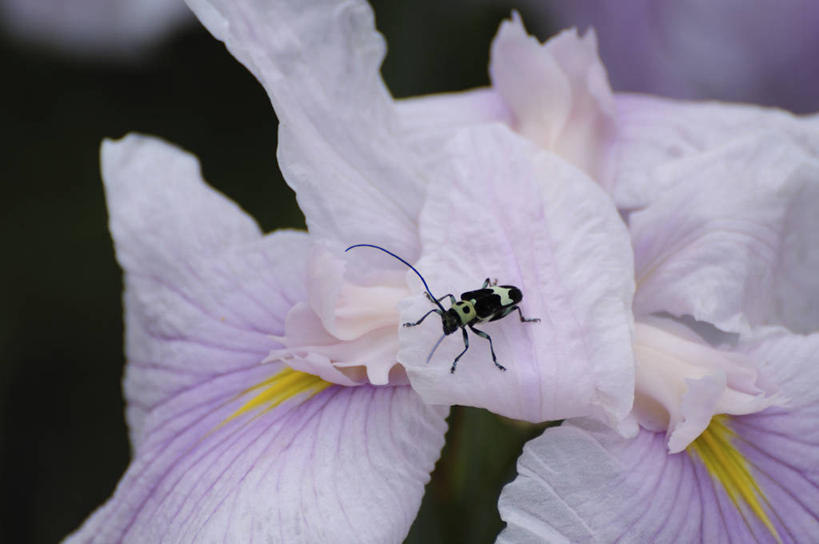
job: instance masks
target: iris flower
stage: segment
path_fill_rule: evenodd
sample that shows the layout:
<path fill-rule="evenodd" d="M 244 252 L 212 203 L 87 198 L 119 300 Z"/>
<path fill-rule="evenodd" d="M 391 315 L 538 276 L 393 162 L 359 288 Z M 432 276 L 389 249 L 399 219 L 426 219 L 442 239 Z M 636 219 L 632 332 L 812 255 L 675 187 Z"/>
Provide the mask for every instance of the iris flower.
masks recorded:
<path fill-rule="evenodd" d="M 507 525 L 498 542 L 806 542 L 819 535 L 819 371 L 819 321 L 817 317 L 819 242 L 816 210 L 819 205 L 819 132 L 815 117 L 798 118 L 787 113 L 750 106 L 687 103 L 640 96 L 616 95 L 617 129 L 598 180 L 611 192 L 629 226 L 635 257 L 636 289 L 634 298 L 636 377 L 635 404 L 631 417 L 640 427 L 636 438 L 626 438 L 597 422 L 580 418 L 549 430 L 526 446 L 518 465 L 519 477 L 501 495 L 500 510 Z M 519 73 L 531 73 L 539 68 L 524 64 Z"/>
<path fill-rule="evenodd" d="M 264 235 L 241 209 L 203 183 L 196 158 L 156 138 L 137 135 L 103 143 L 101 158 L 111 229 L 125 281 L 126 367 L 124 384 L 133 460 L 110 498 L 66 542 L 398 542 L 406 535 L 445 437 L 447 404 L 468 404 L 532 422 L 582 416 L 618 426 L 634 403 L 634 360 L 631 341 L 634 274 L 629 234 L 609 196 L 594 179 L 585 147 L 608 138 L 606 130 L 566 100 L 549 108 L 563 119 L 558 131 L 568 139 L 538 146 L 503 124 L 438 119 L 448 126 L 433 126 L 409 109 L 431 103 L 395 104 L 378 74 L 385 47 L 366 3 L 326 1 L 190 0 L 195 14 L 264 85 L 280 120 L 278 162 L 305 215 L 308 232 L 282 231 Z M 514 316 L 483 326 L 506 373 L 493 366 L 486 341 L 476 336 L 454 375 L 449 366 L 464 344 L 449 337 L 428 364 L 425 359 L 441 332 L 432 319 L 413 329 L 399 326 L 431 309 L 419 278 L 390 256 L 364 247 L 345 254 L 345 246 L 367 242 L 388 248 L 421 269 L 436 296 L 478 288 L 487 276 L 519 287 L 524 294 L 522 310 L 540 323 L 521 323 Z M 588 48 L 568 38 L 563 54 L 588 59 Z"/>

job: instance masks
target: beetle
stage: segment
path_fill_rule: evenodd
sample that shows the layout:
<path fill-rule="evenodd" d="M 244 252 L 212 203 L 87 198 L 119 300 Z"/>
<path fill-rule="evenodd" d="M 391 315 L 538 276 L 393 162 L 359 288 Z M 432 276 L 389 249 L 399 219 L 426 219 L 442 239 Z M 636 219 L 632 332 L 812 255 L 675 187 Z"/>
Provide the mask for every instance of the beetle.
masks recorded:
<path fill-rule="evenodd" d="M 517 310 L 521 323 L 539 322 L 540 318 L 526 318 L 518 305 L 524 296 L 518 287 L 510 285 L 497 285 L 497 280 L 486 279 L 480 289 L 462 293 L 459 301 L 451 293 L 438 298 L 433 295 L 427 283 L 419 271 L 401 257 L 379 246 L 368 244 L 356 244 L 349 247 L 344 251 L 359 247 L 371 247 L 387 253 L 409 267 L 421 280 L 424 285 L 428 300 L 438 306 L 429 311 L 416 321 L 403 323 L 403 327 L 413 327 L 419 325 L 430 315 L 434 313 L 442 318 L 443 334 L 436 343 L 427 358 L 427 364 L 445 337 L 461 329 L 465 348 L 455 357 L 450 370 L 451 374 L 455 372 L 458 361 L 469 348 L 469 337 L 466 330 L 468 328 L 475 334 L 488 340 L 493 363 L 501 372 L 507 369 L 497 361 L 491 337 L 485 332 L 474 327 L 476 323 L 496 321 Z M 449 298 L 450 308 L 446 310 L 440 301 Z"/>

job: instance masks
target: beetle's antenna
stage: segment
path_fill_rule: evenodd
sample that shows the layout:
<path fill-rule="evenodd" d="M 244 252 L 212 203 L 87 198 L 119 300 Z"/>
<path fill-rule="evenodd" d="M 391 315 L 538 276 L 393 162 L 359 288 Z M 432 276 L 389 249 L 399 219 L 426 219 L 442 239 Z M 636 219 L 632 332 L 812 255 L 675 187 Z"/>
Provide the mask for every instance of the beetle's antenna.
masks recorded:
<path fill-rule="evenodd" d="M 427 364 L 429 363 L 434 353 L 447 335 L 445 334 L 441 336 L 432 349 L 427 358 L 426 363 Z"/>
<path fill-rule="evenodd" d="M 438 307 L 444 312 L 446 312 L 446 310 L 431 292 L 426 281 L 425 280 L 418 270 L 405 260 L 397 255 L 379 246 L 368 244 L 356 244 L 347 248 L 345 252 L 357 247 L 371 247 L 382 251 L 395 258 L 410 268 L 412 271 L 416 273 L 423 283 L 427 292 Z"/>

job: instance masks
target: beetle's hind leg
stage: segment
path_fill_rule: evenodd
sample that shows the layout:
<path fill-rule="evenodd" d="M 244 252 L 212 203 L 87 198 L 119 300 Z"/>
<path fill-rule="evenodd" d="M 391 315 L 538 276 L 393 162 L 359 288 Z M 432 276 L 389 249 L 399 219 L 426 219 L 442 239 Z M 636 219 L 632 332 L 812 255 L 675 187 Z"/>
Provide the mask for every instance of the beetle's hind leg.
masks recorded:
<path fill-rule="evenodd" d="M 539 318 L 525 318 L 522 314 L 520 308 L 516 306 L 515 308 L 518 312 L 520 317 L 520 321 L 523 322 L 539 322 L 542 320 Z"/>
<path fill-rule="evenodd" d="M 414 322 L 407 322 L 403 323 L 403 327 L 411 327 L 416 326 L 422 323 L 430 314 L 435 313 L 442 315 L 441 310 L 437 309 L 432 309 L 422 316 L 418 321 Z"/>
<path fill-rule="evenodd" d="M 460 358 L 464 355 L 469 348 L 469 340 L 468 335 L 465 328 L 461 328 L 463 334 L 463 338 L 465 346 L 463 350 L 454 360 L 452 364 L 450 372 L 453 373 L 455 372 L 457 363 Z"/>
<path fill-rule="evenodd" d="M 470 330 L 477 335 L 488 340 L 489 342 L 491 355 L 492 355 L 493 362 L 498 369 L 504 371 L 507 369 L 497 362 L 496 356 L 494 351 L 491 337 L 486 333 L 473 327 L 472 325 L 469 325 Z"/>

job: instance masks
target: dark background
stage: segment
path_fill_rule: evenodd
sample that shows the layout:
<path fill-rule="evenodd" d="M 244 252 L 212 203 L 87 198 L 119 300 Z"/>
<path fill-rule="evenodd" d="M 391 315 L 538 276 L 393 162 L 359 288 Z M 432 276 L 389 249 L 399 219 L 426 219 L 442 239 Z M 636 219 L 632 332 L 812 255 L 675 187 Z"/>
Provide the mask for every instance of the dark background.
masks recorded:
<path fill-rule="evenodd" d="M 276 120 L 266 95 L 256 80 L 195 22 L 176 33 L 140 62 L 76 60 L 0 37 L 0 104 L 2 195 L 0 202 L 0 285 L 4 291 L 0 304 L 0 542 L 57 542 L 108 498 L 129 460 L 120 384 L 122 368 L 121 278 L 113 254 L 98 167 L 98 150 L 101 139 L 136 131 L 158 135 L 198 155 L 207 181 L 242 205 L 268 231 L 282 227 L 304 227 L 302 217 L 275 164 Z M 382 71 L 395 97 L 468 88 L 487 84 L 488 50 L 499 23 L 516 6 L 530 32 L 544 39 L 558 28 L 536 5 L 499 1 L 397 2 L 375 1 L 376 23 L 388 40 L 389 52 Z M 501 486 L 515 475 L 514 464 L 523 443 L 541 429 L 509 422 L 479 409 L 454 409 L 447 443 L 408 541 L 430 543 L 491 542 L 502 525 L 495 507 Z"/>

